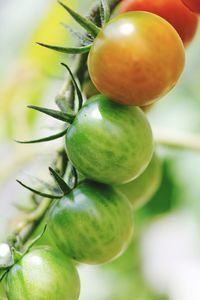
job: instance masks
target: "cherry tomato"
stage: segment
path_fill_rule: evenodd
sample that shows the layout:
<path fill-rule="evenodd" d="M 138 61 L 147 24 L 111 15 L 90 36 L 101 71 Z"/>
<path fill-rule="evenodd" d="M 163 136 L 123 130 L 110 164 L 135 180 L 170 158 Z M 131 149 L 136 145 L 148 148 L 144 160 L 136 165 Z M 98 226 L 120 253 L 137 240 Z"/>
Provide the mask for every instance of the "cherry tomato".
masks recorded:
<path fill-rule="evenodd" d="M 0 282 L 0 298 L 1 300 L 5 300 L 6 299 L 5 292 L 3 288 L 3 286 Z"/>
<path fill-rule="evenodd" d="M 161 0 L 157 1 L 153 0 L 123 0 L 120 5 L 120 12 L 123 13 L 129 11 L 145 11 L 153 13 L 160 16 L 166 20 L 176 29 L 180 36 L 185 46 L 189 44 L 192 40 L 197 30 L 198 24 L 198 16 L 190 11 L 182 2 L 181 0 Z"/>
<path fill-rule="evenodd" d="M 105 26 L 100 32 L 94 42 L 90 51 L 88 59 L 88 66 L 90 75 L 93 82 L 99 91 L 113 100 L 122 104 L 144 106 L 157 100 L 168 92 L 174 87 L 182 72 L 184 66 L 185 58 L 183 43 L 175 29 L 166 21 L 162 18 L 151 13 L 145 12 L 129 12 L 121 15 L 114 18 L 109 22 Z"/>
<path fill-rule="evenodd" d="M 107 262 L 122 254 L 127 247 L 132 236 L 133 229 L 131 207 L 126 198 L 121 194 L 117 192 L 110 186 L 87 181 L 80 184 L 71 192 L 59 201 L 55 203 L 49 213 L 49 218 L 48 225 L 57 246 L 66 254 L 78 262 L 90 264 L 98 264 Z"/>
<path fill-rule="evenodd" d="M 40 248 L 38 247 L 30 251 L 18 262 L 10 269 L 5 279 L 6 283 L 5 284 L 8 300 L 51 300 L 78 300 L 80 289 L 80 283 L 78 274 L 72 262 L 64 256 L 62 253 L 54 251 L 53 248 L 44 247 Z"/>
<path fill-rule="evenodd" d="M 97 95 L 87 102 L 77 115 L 73 123 L 69 129 L 66 136 L 66 149 L 68 156 L 75 168 L 87 178 L 103 183 L 110 184 L 121 184 L 130 181 L 140 175 L 148 165 L 151 159 L 154 147 L 151 129 L 144 113 L 139 108 L 124 106 L 110 101 L 105 97 L 101 95 Z"/>
<path fill-rule="evenodd" d="M 149 165 L 142 175 L 141 175 L 136 179 L 127 184 L 116 186 L 116 189 L 121 192 L 125 195 L 132 205 L 133 208 L 136 209 L 140 208 L 149 201 L 158 188 L 160 184 L 161 180 L 161 167 L 160 162 L 155 153 Z"/>
<path fill-rule="evenodd" d="M 200 1 L 198 0 L 182 0 L 183 3 L 192 11 L 199 14 L 200 12 Z"/>

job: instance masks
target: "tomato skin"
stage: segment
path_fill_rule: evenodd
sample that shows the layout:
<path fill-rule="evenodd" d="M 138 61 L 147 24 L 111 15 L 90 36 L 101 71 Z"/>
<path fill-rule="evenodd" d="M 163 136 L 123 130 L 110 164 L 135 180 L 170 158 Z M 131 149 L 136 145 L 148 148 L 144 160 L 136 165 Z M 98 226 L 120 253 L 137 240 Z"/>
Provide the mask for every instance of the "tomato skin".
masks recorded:
<path fill-rule="evenodd" d="M 197 30 L 198 24 L 198 16 L 190 11 L 182 2 L 181 0 L 161 0 L 157 1 L 153 0 L 123 0 L 120 5 L 120 12 L 123 13 L 130 11 L 145 11 L 153 13 L 163 18 L 167 21 L 176 29 L 180 36 L 185 46 L 186 46 L 192 41 Z"/>
<path fill-rule="evenodd" d="M 144 113 L 139 108 L 120 105 L 111 101 L 102 95 L 97 95 L 87 102 L 77 115 L 73 123 L 69 129 L 66 136 L 66 150 L 69 158 L 78 171 L 83 174 L 86 178 L 99 182 L 109 184 L 121 184 L 130 181 L 140 175 L 149 163 L 152 157 L 154 145 L 151 129 Z"/>
<path fill-rule="evenodd" d="M 54 205 L 50 211 L 48 225 L 57 246 L 66 254 L 70 257 L 79 262 L 89 264 L 101 264 L 112 260 L 119 256 L 127 247 L 133 234 L 133 226 L 131 208 L 130 204 L 124 196 L 117 192 L 111 187 L 106 185 L 85 181 L 80 184 L 69 194 L 64 197 Z"/>
<path fill-rule="evenodd" d="M 146 169 L 139 177 L 132 181 L 128 183 L 123 185 L 119 185 L 115 187 L 118 191 L 122 193 L 128 199 L 132 206 L 134 210 L 138 209 L 145 205 L 151 198 L 159 187 L 161 180 L 161 165 L 159 160 L 157 156 L 154 154 L 152 159 L 149 165 Z"/>
<path fill-rule="evenodd" d="M 80 292 L 80 283 L 78 274 L 72 262 L 64 257 L 62 253 L 54 251 L 53 248 L 44 247 L 40 248 L 33 249 L 29 252 L 17 263 L 11 268 L 6 277 L 6 282 L 5 284 L 8 300 L 29 300 L 27 299 L 36 300 L 61 300 L 59 299 L 68 300 L 77 300 Z"/>
<path fill-rule="evenodd" d="M 154 102 L 163 96 L 173 88 L 177 82 L 183 70 L 185 59 L 184 46 L 176 30 L 166 21 L 158 16 L 150 13 L 149 12 L 129 12 L 118 16 L 109 21 L 100 32 L 93 44 L 88 57 L 88 67 L 90 76 L 97 89 L 102 93 L 114 101 L 128 105 L 144 106 Z"/>
<path fill-rule="evenodd" d="M 3 286 L 0 282 L 0 299 L 2 300 L 6 299 L 5 294 L 5 292 L 3 288 Z"/>
<path fill-rule="evenodd" d="M 200 4 L 199 0 L 182 0 L 183 3 L 192 11 L 199 14 L 200 12 Z"/>

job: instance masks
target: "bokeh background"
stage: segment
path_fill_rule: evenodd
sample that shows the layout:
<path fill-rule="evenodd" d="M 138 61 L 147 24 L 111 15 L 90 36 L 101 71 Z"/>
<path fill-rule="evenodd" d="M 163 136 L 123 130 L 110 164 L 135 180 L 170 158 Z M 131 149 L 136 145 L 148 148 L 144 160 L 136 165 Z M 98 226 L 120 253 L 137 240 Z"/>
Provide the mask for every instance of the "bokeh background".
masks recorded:
<path fill-rule="evenodd" d="M 63 83 L 65 75 L 59 63 L 68 60 L 68 57 L 41 48 L 35 44 L 36 40 L 53 44 L 70 45 L 75 42 L 72 38 L 59 23 L 63 21 L 76 26 L 72 20 L 66 14 L 53 0 L 9 0 L 0 2 L 0 144 L 0 241 L 4 240 L 24 213 L 19 208 L 25 206 L 31 208 L 29 193 L 16 184 L 15 178 L 31 181 L 33 176 L 39 176 L 45 180 L 49 178 L 48 167 L 60 146 L 60 141 L 49 144 L 31 145 L 17 145 L 13 139 L 30 139 L 51 133 L 59 129 L 59 124 L 48 118 L 35 113 L 25 108 L 29 104 L 37 104 L 55 107 L 54 99 Z M 143 208 L 135 213 L 135 235 L 132 243 L 126 253 L 116 261 L 108 265 L 95 267 L 80 266 L 82 289 L 80 300 L 189 300 L 200 300 L 200 294 L 200 177 L 200 153 L 187 150 L 172 150 L 159 146 L 158 151 L 162 160 L 163 170 L 163 180 L 160 188 L 151 201 Z M 153 126 L 182 134 L 196 134 L 196 140 L 200 139 L 200 30 L 186 53 L 187 58 L 185 70 L 176 88 L 157 104 L 147 116 Z M 87 13 L 92 1 L 67 0 L 68 4 L 80 11 Z"/>

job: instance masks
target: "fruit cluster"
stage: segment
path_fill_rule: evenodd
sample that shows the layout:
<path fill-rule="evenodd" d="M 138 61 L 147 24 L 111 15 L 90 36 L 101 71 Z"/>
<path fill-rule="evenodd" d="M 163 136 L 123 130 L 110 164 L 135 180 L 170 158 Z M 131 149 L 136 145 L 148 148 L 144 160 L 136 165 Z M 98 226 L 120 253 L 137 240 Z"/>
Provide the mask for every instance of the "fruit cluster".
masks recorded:
<path fill-rule="evenodd" d="M 51 168 L 51 172 L 62 193 L 52 195 L 37 191 L 21 183 L 25 187 L 45 198 L 55 199 L 46 213 L 47 227 L 46 233 L 52 241 L 48 246 L 33 247 L 39 238 L 33 241 L 20 252 L 7 244 L 0 244 L 0 271 L 5 280 L 5 289 L 9 300 L 35 300 L 58 299 L 75 300 L 79 298 L 80 284 L 78 275 L 74 263 L 97 264 L 109 262 L 124 253 L 132 237 L 133 231 L 132 211 L 144 205 L 152 196 L 159 186 L 161 175 L 161 168 L 158 157 L 155 153 L 152 131 L 146 116 L 140 107 L 145 107 L 155 102 L 171 90 L 177 82 L 184 68 L 185 58 L 184 46 L 190 43 L 197 28 L 198 16 L 192 12 L 179 0 L 125 0 L 120 3 L 118 14 L 110 20 L 108 3 L 102 0 L 100 7 L 102 28 L 72 10 L 64 4 L 60 3 L 73 18 L 88 31 L 81 47 L 67 48 L 42 44 L 41 45 L 60 52 L 79 54 L 88 59 L 84 71 L 84 81 L 78 83 L 69 67 L 63 63 L 70 75 L 72 85 L 77 94 L 76 100 L 73 104 L 73 109 L 60 111 L 32 106 L 30 107 L 65 122 L 65 127 L 61 133 L 50 137 L 25 143 L 48 141 L 65 135 L 65 148 L 68 164 L 71 168 L 70 176 L 64 180 L 65 173 L 58 172 Z M 85 83 L 89 79 L 94 84 L 93 91 L 95 95 L 91 99 L 86 100 L 79 86 L 84 90 Z M 199 12 L 199 4 L 195 1 L 184 1 L 194 12 Z M 19 241 L 14 245 L 20 245 Z"/>

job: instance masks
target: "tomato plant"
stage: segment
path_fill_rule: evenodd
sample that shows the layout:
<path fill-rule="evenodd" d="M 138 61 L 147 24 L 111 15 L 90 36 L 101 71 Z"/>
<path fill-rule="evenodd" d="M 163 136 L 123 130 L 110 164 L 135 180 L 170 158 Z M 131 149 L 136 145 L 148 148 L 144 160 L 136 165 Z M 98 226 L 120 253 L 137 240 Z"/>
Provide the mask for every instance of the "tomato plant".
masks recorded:
<path fill-rule="evenodd" d="M 173 27 L 163 19 L 153 14 L 145 12 L 130 12 L 116 17 L 106 24 L 95 39 L 89 54 L 88 61 L 88 67 L 91 78 L 98 90 L 113 100 L 122 104 L 143 106 L 151 103 L 163 96 L 173 88 L 182 73 L 185 58 L 183 45 L 179 36 Z"/>
<path fill-rule="evenodd" d="M 139 108 L 124 106 L 114 103 L 102 95 L 97 95 L 85 104 L 76 117 L 74 121 L 68 130 L 66 137 L 66 148 L 68 156 L 77 170 L 87 178 L 104 183 L 111 184 L 128 182 L 142 173 L 149 163 L 151 159 L 153 151 L 153 142 L 151 130 L 148 122 L 144 114 Z"/>
<path fill-rule="evenodd" d="M 190 11 L 187 7 L 184 6 L 181 0 L 163 0 L 159 1 L 149 0 L 123 0 L 120 5 L 120 12 L 123 13 L 130 11 L 145 11 L 153 13 L 163 18 L 171 24 L 176 30 L 179 34 L 185 46 L 186 46 L 192 41 L 197 30 L 198 24 L 198 16 Z"/>
<path fill-rule="evenodd" d="M 92 182 L 83 182 L 69 194 L 64 197 L 53 206 L 49 214 L 49 218 L 48 225 L 55 242 L 60 249 L 70 257 L 82 263 L 93 264 L 98 264 L 107 262 L 122 254 L 128 245 L 132 236 L 133 229 L 131 209 L 130 205 L 124 196 L 114 191 L 112 187 Z"/>
<path fill-rule="evenodd" d="M 116 186 L 116 189 L 125 195 L 130 202 L 133 208 L 136 209 L 141 208 L 147 201 L 151 199 L 151 198 L 158 188 L 161 180 L 161 167 L 160 162 L 157 156 L 154 154 L 152 159 L 149 165 L 146 169 L 139 177 L 132 181 L 126 184 Z"/>
<path fill-rule="evenodd" d="M 38 179 L 38 190 L 17 180 L 21 185 L 31 191 L 31 207 L 18 207 L 27 213 L 6 240 L 0 246 L 0 283 L 3 279 L 8 300 L 43 300 L 56 299 L 77 300 L 80 292 L 80 282 L 74 263 L 100 264 L 112 261 L 124 253 L 130 243 L 133 233 L 133 209 L 139 208 L 145 204 L 155 192 L 159 185 L 161 177 L 161 167 L 154 153 L 154 141 L 150 124 L 142 109 L 147 110 L 158 100 L 172 89 L 178 81 L 184 67 L 185 58 L 183 41 L 186 46 L 192 39 L 197 25 L 197 16 L 184 7 L 180 1 L 122 1 L 120 8 L 121 12 L 126 12 L 110 19 L 111 13 L 117 6 L 120 0 L 102 1 L 93 7 L 87 19 L 59 1 L 61 5 L 88 33 L 78 32 L 67 25 L 62 24 L 79 39 L 79 47 L 63 47 L 37 43 L 47 48 L 67 54 L 79 54 L 74 63 L 73 70 L 63 62 L 69 76 L 56 98 L 57 110 L 31 105 L 27 106 L 63 122 L 62 131 L 55 134 L 29 141 L 17 141 L 26 144 L 47 142 L 63 137 L 64 141 L 49 169 L 52 179 L 51 183 Z M 158 131 L 156 143 L 166 144 L 172 146 L 187 147 L 187 140 L 161 138 Z M 198 146 L 191 137 L 192 148 L 197 150 Z M 90 99 L 86 98 L 96 95 Z"/>
<path fill-rule="evenodd" d="M 6 293 L 9 300 L 25 300 L 29 299 L 34 300 L 47 300 L 51 299 L 58 300 L 62 299 L 71 300 L 78 300 L 80 289 L 80 284 L 78 274 L 72 262 L 71 262 L 61 253 L 56 251 L 52 248 L 46 247 L 39 247 L 31 250 L 26 254 L 11 268 L 6 276 L 5 281 Z"/>
<path fill-rule="evenodd" d="M 192 11 L 199 14 L 200 12 L 200 4 L 199 0 L 182 0 L 183 3 Z"/>

